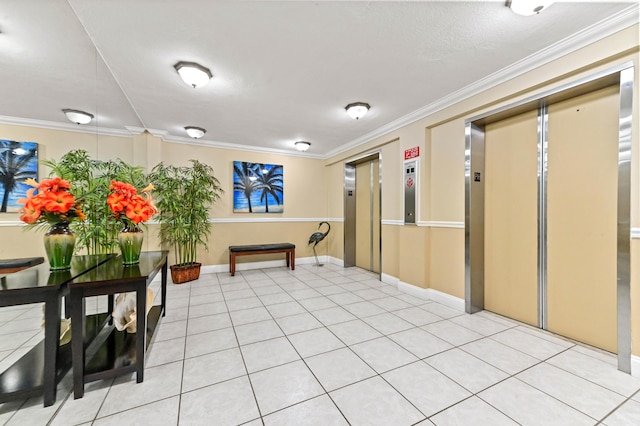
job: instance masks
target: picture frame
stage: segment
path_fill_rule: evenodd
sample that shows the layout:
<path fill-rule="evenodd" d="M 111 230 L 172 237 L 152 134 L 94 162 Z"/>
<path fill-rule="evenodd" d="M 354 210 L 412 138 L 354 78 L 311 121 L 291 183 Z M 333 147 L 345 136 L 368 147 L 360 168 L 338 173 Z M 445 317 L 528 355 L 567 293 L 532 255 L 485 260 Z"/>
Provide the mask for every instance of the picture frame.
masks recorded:
<path fill-rule="evenodd" d="M 284 180 L 283 165 L 235 161 L 233 163 L 233 178 L 234 190 L 233 209 L 234 213 L 283 213 L 284 209 Z"/>
<path fill-rule="evenodd" d="M 17 202 L 22 198 L 26 198 L 27 190 L 31 187 L 24 182 L 29 178 L 38 180 L 38 144 L 35 142 L 21 142 L 4 139 L 0 139 L 0 173 L 4 178 L 0 183 L 0 213 L 9 213 L 18 212 L 23 206 Z"/>

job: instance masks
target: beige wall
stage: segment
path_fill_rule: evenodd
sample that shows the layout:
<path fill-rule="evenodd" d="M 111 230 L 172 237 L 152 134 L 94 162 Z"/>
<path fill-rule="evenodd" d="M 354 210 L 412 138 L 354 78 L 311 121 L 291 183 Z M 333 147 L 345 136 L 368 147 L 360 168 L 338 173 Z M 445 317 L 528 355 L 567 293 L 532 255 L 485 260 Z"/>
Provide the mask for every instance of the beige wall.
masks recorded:
<path fill-rule="evenodd" d="M 423 192 L 424 198 L 428 204 L 427 215 L 422 220 L 453 222 L 464 222 L 464 192 L 465 188 L 464 175 L 465 127 L 463 120 L 453 120 L 431 128 L 431 141 L 430 160 L 427 171 L 430 177 L 430 185 L 429 192 Z"/>
<path fill-rule="evenodd" d="M 213 218 L 249 219 L 254 220 L 262 219 L 311 218 L 327 218 L 327 199 L 324 163 L 319 160 L 293 156 L 236 150 L 162 142 L 162 160 L 170 164 L 185 165 L 192 159 L 197 159 L 211 165 L 224 190 L 225 194 L 213 208 Z M 284 212 L 261 215 L 233 212 L 233 161 L 242 161 L 260 163 L 282 164 L 284 172 Z"/>
<path fill-rule="evenodd" d="M 436 110 L 428 116 L 326 160 L 318 160 L 256 152 L 240 151 L 162 142 L 147 134 L 124 138 L 101 136 L 1 125 L 2 138 L 35 141 L 42 144 L 41 158 L 58 158 L 70 149 L 82 147 L 99 158 L 119 158 L 149 167 L 161 159 L 174 164 L 184 164 L 191 158 L 197 158 L 213 166 L 227 194 L 213 209 L 211 217 L 231 222 L 214 223 L 211 254 L 203 254 L 205 264 L 226 263 L 225 247 L 233 242 L 251 242 L 255 236 L 288 238 L 300 245 L 298 256 L 310 253 L 305 241 L 317 226 L 316 218 L 332 218 L 332 231 L 324 246 L 319 244 L 319 253 L 341 258 L 343 253 L 343 200 L 343 163 L 377 150 L 382 152 L 382 272 L 419 287 L 435 289 L 460 298 L 464 298 L 464 230 L 459 227 L 464 218 L 464 123 L 467 118 L 498 108 L 621 64 L 632 62 L 635 66 L 637 88 L 639 84 L 638 24 L 627 29 L 495 86 L 448 107 Z M 267 217 L 282 220 L 265 223 L 238 223 L 239 219 L 257 217 L 232 213 L 231 165 L 233 160 L 284 164 L 285 178 L 285 213 Z M 403 151 L 414 146 L 421 147 L 419 227 L 398 225 L 403 220 L 402 198 L 402 171 Z M 632 227 L 640 227 L 639 189 L 640 177 L 640 130 L 638 89 L 634 93 L 631 221 Z M 40 248 L 39 239 L 30 232 L 24 235 L 13 227 L 0 227 L 0 257 L 18 257 Z M 633 319 L 634 354 L 640 355 L 640 278 L 637 261 L 632 264 Z M 17 220 L 17 215 L 2 215 L 0 222 Z M 634 240 L 634 259 L 638 260 L 638 240 Z M 146 145 L 131 148 L 132 140 Z"/>
<path fill-rule="evenodd" d="M 243 244 L 288 241 L 297 244 L 297 258 L 314 256 L 308 241 L 309 236 L 318 229 L 318 221 L 327 218 L 327 197 L 324 161 L 293 156 L 233 150 L 165 142 L 147 133 L 125 137 L 120 137 L 7 125 L 0 125 L 1 138 L 23 141 L 33 141 L 39 143 L 39 158 L 43 160 L 58 159 L 65 153 L 74 149 L 85 149 L 92 157 L 102 159 L 120 159 L 150 169 L 160 161 L 177 165 L 186 165 L 190 159 L 198 159 L 212 166 L 225 193 L 212 210 L 213 228 L 208 251 L 199 250 L 199 260 L 206 265 L 228 264 L 227 246 L 235 244 Z M 233 161 L 243 161 L 278 164 L 284 165 L 285 208 L 283 213 L 261 214 L 233 213 Z M 19 221 L 19 213 L 8 213 L 0 215 L 0 258 L 43 256 L 42 233 L 26 229 Z M 161 247 L 157 235 L 157 225 L 147 226 L 144 245 L 145 251 Z M 329 239 L 317 246 L 318 255 L 327 255 L 329 248 Z M 49 171 L 41 167 L 40 177 L 47 176 Z M 341 259 L 341 250 L 334 254 Z M 339 223 L 337 233 L 342 234 Z M 245 260 L 261 260 L 257 257 Z"/>
<path fill-rule="evenodd" d="M 38 142 L 38 155 L 40 160 L 57 160 L 70 150 L 79 149 L 86 150 L 94 158 L 106 160 L 119 158 L 125 161 L 132 161 L 133 148 L 130 137 L 109 136 L 67 131 L 53 130 L 31 127 L 0 124 L 0 137 L 9 140 Z M 39 230 L 28 230 L 19 223 L 19 213 L 1 213 L 0 218 L 0 258 L 13 258 L 37 256 L 45 256 L 44 248 L 42 243 L 43 231 Z M 41 164 L 38 171 L 39 179 L 46 178 L 51 170 Z"/>
<path fill-rule="evenodd" d="M 464 299 L 465 260 L 464 245 L 464 229 L 437 227 L 431 228 L 430 239 L 429 263 L 430 267 L 428 275 L 430 282 L 430 287 L 436 290 L 459 298 Z"/>
<path fill-rule="evenodd" d="M 410 226 L 398 226 L 398 239 L 399 243 L 398 258 L 398 278 L 404 283 L 408 283 L 423 288 L 427 288 L 429 282 L 428 278 L 429 246 L 429 241 L 430 229 L 426 227 Z"/>
<path fill-rule="evenodd" d="M 622 64 L 631 63 L 635 66 L 635 84 L 640 86 L 638 25 L 636 25 L 497 85 L 448 107 L 435 111 L 427 117 L 376 138 L 367 143 L 328 159 L 327 176 L 330 181 L 341 179 L 342 169 L 334 166 L 377 149 L 383 150 L 382 183 L 383 252 L 382 273 L 422 288 L 430 288 L 464 299 L 464 231 L 461 227 L 464 221 L 464 166 L 465 120 L 491 110 L 508 105 Z M 404 150 L 414 146 L 421 146 L 421 157 L 419 226 L 403 226 L 402 193 L 403 183 L 401 169 Z M 633 122 L 631 226 L 640 227 L 639 189 L 640 177 L 639 137 L 640 129 L 638 92 L 636 88 L 633 101 L 635 114 Z M 640 302 L 634 301 L 633 313 L 634 354 L 640 355 Z M 632 294 L 637 300 L 640 293 L 640 277 L 636 270 L 640 263 L 633 262 Z M 332 210 L 331 200 L 336 199 L 332 186 L 328 188 L 329 211 Z M 409 257 L 425 267 L 424 273 L 408 262 Z"/>

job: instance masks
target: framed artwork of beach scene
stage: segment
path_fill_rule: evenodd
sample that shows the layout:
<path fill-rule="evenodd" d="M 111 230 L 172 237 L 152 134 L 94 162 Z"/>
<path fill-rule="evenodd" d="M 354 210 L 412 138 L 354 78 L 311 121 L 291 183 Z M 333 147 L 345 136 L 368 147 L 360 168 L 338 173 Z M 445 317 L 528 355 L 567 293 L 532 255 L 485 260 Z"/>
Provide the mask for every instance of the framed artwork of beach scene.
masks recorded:
<path fill-rule="evenodd" d="M 0 139 L 0 178 L 0 213 L 7 212 L 17 212 L 21 209 L 22 205 L 17 202 L 20 198 L 26 198 L 26 192 L 31 187 L 23 183 L 29 178 L 37 179 L 38 171 L 38 144 L 34 142 L 22 142 Z"/>
<path fill-rule="evenodd" d="M 282 213 L 284 209 L 284 192 L 283 165 L 233 161 L 234 205 L 234 213 Z"/>

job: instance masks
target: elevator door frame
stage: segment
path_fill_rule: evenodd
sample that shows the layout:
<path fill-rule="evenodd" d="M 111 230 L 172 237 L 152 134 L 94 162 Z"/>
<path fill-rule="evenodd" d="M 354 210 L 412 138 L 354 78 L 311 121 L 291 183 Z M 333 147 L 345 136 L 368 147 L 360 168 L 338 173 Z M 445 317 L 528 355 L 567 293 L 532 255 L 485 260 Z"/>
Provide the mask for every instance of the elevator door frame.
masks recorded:
<path fill-rule="evenodd" d="M 382 270 L 382 155 L 380 151 L 376 151 L 357 158 L 346 161 L 344 167 L 344 267 L 351 267 L 356 266 L 356 241 L 355 196 L 356 180 L 355 169 L 356 165 L 367 162 L 378 160 L 378 170 L 379 180 L 378 182 L 379 192 L 378 196 L 379 202 L 377 207 L 379 211 L 379 218 L 378 223 L 372 223 L 370 231 L 374 235 L 372 227 L 378 226 L 379 244 L 379 254 L 380 270 L 378 274 L 381 278 Z M 371 235 L 371 243 L 373 246 L 373 235 Z M 372 208 L 376 208 L 373 204 L 373 196 L 372 199 Z M 373 249 L 370 256 L 373 258 Z M 351 195 L 348 194 L 352 191 Z"/>
<path fill-rule="evenodd" d="M 534 109 L 538 109 L 538 231 L 539 235 L 538 260 L 538 326 L 546 329 L 546 175 L 546 159 L 547 137 L 546 129 L 547 105 L 568 99 L 616 84 L 620 86 L 618 148 L 617 255 L 617 331 L 618 369 L 631 374 L 631 319 L 630 270 L 630 174 L 633 88 L 634 84 L 634 69 L 632 63 L 626 63 L 515 103 L 466 120 L 465 145 L 465 309 L 468 314 L 484 310 L 484 177 L 485 171 L 484 128 L 486 124 L 514 116 Z"/>

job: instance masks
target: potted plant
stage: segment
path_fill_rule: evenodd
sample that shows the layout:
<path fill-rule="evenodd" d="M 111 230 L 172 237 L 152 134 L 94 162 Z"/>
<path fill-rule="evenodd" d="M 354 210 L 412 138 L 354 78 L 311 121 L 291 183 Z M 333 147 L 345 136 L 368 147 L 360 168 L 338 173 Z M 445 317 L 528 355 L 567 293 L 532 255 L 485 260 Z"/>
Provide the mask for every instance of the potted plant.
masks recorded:
<path fill-rule="evenodd" d="M 87 254 L 94 254 L 111 253 L 117 251 L 119 234 L 123 226 L 117 221 L 112 220 L 112 212 L 106 201 L 111 192 L 110 188 L 112 180 L 127 182 L 139 188 L 144 187 L 148 182 L 147 177 L 142 167 L 130 165 L 120 160 L 113 160 L 105 161 L 92 159 L 86 150 L 72 150 L 61 157 L 59 161 L 51 160 L 43 163 L 52 169 L 52 173 L 69 181 L 73 187 L 74 194 L 82 203 L 87 220 L 73 222 L 72 228 L 77 238 L 76 252 L 86 248 Z"/>
<path fill-rule="evenodd" d="M 139 224 L 149 220 L 157 211 L 152 201 L 150 193 L 154 189 L 153 185 L 149 185 L 139 192 L 135 186 L 128 183 L 112 180 L 109 189 L 111 191 L 106 200 L 108 206 L 112 213 L 112 219 L 123 224 L 123 228 L 118 235 L 118 240 L 124 265 L 132 265 L 139 262 L 142 246 L 144 232 L 139 228 Z"/>
<path fill-rule="evenodd" d="M 70 182 L 59 177 L 55 177 L 51 179 L 46 179 L 39 183 L 30 177 L 25 183 L 33 187 L 27 191 L 26 198 L 18 200 L 24 206 L 21 210 L 20 219 L 29 225 L 43 227 L 47 229 L 44 239 L 45 249 L 51 270 L 69 270 L 75 246 L 75 237 L 70 227 L 71 222 L 84 220 L 85 216 L 78 201 L 71 191 L 71 186 Z"/>
<path fill-rule="evenodd" d="M 197 250 L 199 245 L 208 250 L 208 239 L 211 227 L 209 220 L 210 209 L 220 197 L 223 191 L 212 167 L 197 160 L 190 160 L 191 166 L 175 166 L 162 163 L 155 166 L 150 175 L 150 179 L 155 188 L 158 198 L 156 205 L 159 211 L 158 219 L 161 223 L 159 235 L 162 242 L 173 248 L 176 264 L 171 266 L 172 281 L 177 284 L 199 279 L 201 264 L 197 262 Z"/>

